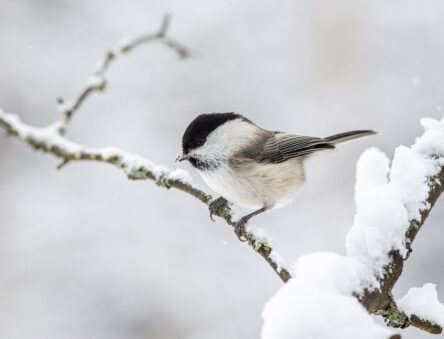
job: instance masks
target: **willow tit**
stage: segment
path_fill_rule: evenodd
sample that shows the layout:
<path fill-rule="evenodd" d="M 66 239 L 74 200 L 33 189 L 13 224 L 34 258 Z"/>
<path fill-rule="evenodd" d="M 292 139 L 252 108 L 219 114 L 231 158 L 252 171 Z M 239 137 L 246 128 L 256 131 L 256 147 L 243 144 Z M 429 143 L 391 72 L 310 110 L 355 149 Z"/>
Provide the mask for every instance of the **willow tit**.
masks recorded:
<path fill-rule="evenodd" d="M 266 130 L 256 125 L 251 121 L 241 115 L 233 113 L 213 113 L 198 115 L 189 125 L 185 131 L 182 140 L 183 153 L 176 161 L 188 160 L 198 171 L 208 186 L 221 196 L 210 204 L 210 218 L 222 206 L 229 201 L 254 210 L 254 212 L 244 216 L 236 223 L 239 227 L 244 225 L 254 216 L 268 210 L 286 205 L 293 200 L 298 189 L 305 182 L 304 162 L 313 154 L 321 151 L 334 149 L 337 144 L 357 138 L 376 134 L 371 130 L 357 130 L 334 135 L 324 138 L 311 137 Z"/>

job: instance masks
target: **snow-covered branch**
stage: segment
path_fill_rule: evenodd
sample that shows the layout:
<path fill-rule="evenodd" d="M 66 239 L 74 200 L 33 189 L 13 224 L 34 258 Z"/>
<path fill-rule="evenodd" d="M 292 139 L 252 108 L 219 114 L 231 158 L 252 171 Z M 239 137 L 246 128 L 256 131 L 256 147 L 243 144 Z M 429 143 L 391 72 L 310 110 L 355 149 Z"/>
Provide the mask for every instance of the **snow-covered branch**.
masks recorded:
<path fill-rule="evenodd" d="M 377 285 L 369 284 L 361 298 L 363 305 L 372 313 L 396 309 L 391 292 L 403 270 L 403 262 L 407 260 L 412 250 L 412 244 L 417 234 L 425 222 L 431 210 L 444 189 L 444 120 L 422 119 L 421 123 L 425 129 L 424 135 L 416 140 L 415 144 L 409 148 L 401 146 L 396 150 L 395 156 L 390 170 L 385 156 L 381 154 L 361 159 L 361 176 L 367 175 L 366 169 L 375 169 L 373 179 L 380 180 L 379 185 L 375 183 L 374 189 L 368 188 L 357 189 L 358 211 L 354 226 L 356 232 L 350 231 L 348 240 L 351 246 L 347 246 L 349 253 L 366 256 L 374 261 L 373 271 L 378 281 Z M 368 242 L 369 234 L 363 236 L 364 232 L 372 232 L 372 227 L 378 227 L 386 232 L 379 239 L 381 248 L 379 254 L 374 255 L 364 253 L 357 248 L 364 245 L 363 240 Z M 405 323 L 400 323 L 398 327 L 405 327 L 411 324 L 424 329 L 430 328 L 429 332 L 437 332 L 436 327 L 420 323 L 417 319 L 412 321 L 407 318 Z M 360 223 L 359 218 L 365 218 L 370 225 L 360 224 L 362 230 L 358 231 L 356 223 Z M 365 194 L 370 199 L 366 202 L 361 201 L 361 211 L 359 211 L 359 199 L 366 199 Z M 381 171 L 379 179 L 376 178 L 378 165 Z M 384 182 L 383 176 L 384 172 L 386 178 Z"/>
<path fill-rule="evenodd" d="M 129 179 L 138 180 L 154 180 L 157 185 L 167 188 L 175 188 L 191 195 L 207 205 L 212 202 L 213 197 L 192 185 L 190 177 L 186 171 L 179 169 L 171 171 L 164 166 L 156 165 L 138 155 L 129 153 L 114 147 L 107 147 L 99 149 L 78 144 L 68 139 L 65 135 L 69 124 L 74 114 L 92 93 L 105 90 L 106 84 L 105 75 L 112 63 L 120 56 L 146 43 L 153 42 L 159 42 L 176 52 L 182 59 L 189 56 L 189 50 L 178 42 L 166 35 L 170 24 L 170 16 L 165 16 L 159 29 L 156 33 L 124 38 L 106 53 L 104 57 L 99 61 L 96 71 L 92 74 L 76 99 L 71 101 L 59 100 L 59 108 L 62 118 L 46 127 L 39 128 L 23 123 L 17 115 L 4 112 L 0 107 L 0 125 L 9 136 L 13 136 L 28 144 L 33 148 L 53 155 L 60 159 L 59 169 L 71 161 L 87 160 L 108 163 L 124 171 Z M 244 226 L 240 231 L 240 236 L 245 239 L 252 248 L 262 256 L 284 282 L 288 281 L 290 277 L 288 270 L 286 270 L 278 252 L 272 248 L 270 240 L 262 230 L 247 230 Z M 235 224 L 229 206 L 223 206 L 215 214 L 223 219 L 226 223 L 234 228 Z"/>
<path fill-rule="evenodd" d="M 410 318 L 410 322 L 414 323 L 414 325 L 435 334 L 441 333 L 444 322 L 444 305 L 439 302 L 435 284 L 428 283 L 419 288 L 415 287 L 411 288 L 405 296 L 398 300 L 397 305 L 398 303 L 400 309 Z"/>
<path fill-rule="evenodd" d="M 425 129 L 424 135 L 417 139 L 412 147 L 401 146 L 397 148 L 391 166 L 388 157 L 377 149 L 369 149 L 360 158 L 357 168 L 356 197 L 357 209 L 353 226 L 346 237 L 347 255 L 332 253 L 314 253 L 301 257 L 293 268 L 293 277 L 266 305 L 263 313 L 264 321 L 262 339 L 321 338 L 389 338 L 393 332 L 377 324 L 367 313 L 382 314 L 391 326 L 405 327 L 409 324 L 433 333 L 440 333 L 444 307 L 435 306 L 436 312 L 429 318 L 430 313 L 410 312 L 410 317 L 398 309 L 393 299 L 391 291 L 402 272 L 403 262 L 409 256 L 414 238 L 423 225 L 431 210 L 444 188 L 444 120 L 422 119 L 421 123 Z M 324 325 L 319 327 L 320 320 Z"/>
<path fill-rule="evenodd" d="M 107 163 L 123 170 L 129 179 L 136 180 L 154 180 L 157 185 L 167 188 L 176 188 L 193 196 L 208 206 L 214 198 L 191 184 L 191 179 L 185 170 L 179 169 L 171 171 L 164 166 L 156 165 L 138 155 L 129 153 L 114 147 L 107 147 L 99 149 L 78 144 L 66 138 L 60 131 L 60 126 L 59 122 L 43 128 L 38 128 L 24 124 L 17 115 L 3 112 L 0 108 L 0 124 L 9 136 L 14 136 L 28 144 L 35 149 L 51 154 L 63 160 L 59 168 L 71 161 L 87 160 Z M 240 234 L 256 252 L 262 256 L 285 283 L 290 277 L 289 273 L 284 267 L 277 251 L 272 248 L 271 243 L 264 233 L 257 230 L 249 230 L 242 228 Z M 229 225 L 235 227 L 230 209 L 226 206 L 215 213 Z"/>

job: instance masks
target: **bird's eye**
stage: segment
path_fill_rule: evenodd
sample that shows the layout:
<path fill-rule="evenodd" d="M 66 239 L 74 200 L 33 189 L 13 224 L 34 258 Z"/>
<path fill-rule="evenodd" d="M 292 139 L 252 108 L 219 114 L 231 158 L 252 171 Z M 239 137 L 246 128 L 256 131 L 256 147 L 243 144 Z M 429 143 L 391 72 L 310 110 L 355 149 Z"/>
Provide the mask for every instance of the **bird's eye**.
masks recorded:
<path fill-rule="evenodd" d="M 201 146 L 205 143 L 205 139 L 203 138 L 199 138 L 197 141 L 198 146 Z"/>

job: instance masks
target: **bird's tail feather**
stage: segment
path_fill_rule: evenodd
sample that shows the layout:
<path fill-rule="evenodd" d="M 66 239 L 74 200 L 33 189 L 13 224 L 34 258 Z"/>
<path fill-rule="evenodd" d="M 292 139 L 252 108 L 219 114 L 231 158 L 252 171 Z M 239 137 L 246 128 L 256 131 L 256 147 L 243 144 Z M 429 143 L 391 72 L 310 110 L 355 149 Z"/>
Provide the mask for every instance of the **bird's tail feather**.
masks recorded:
<path fill-rule="evenodd" d="M 325 138 L 327 140 L 334 144 L 337 144 L 352 140 L 354 139 L 372 135 L 377 134 L 377 132 L 370 130 L 354 130 L 356 131 L 351 131 L 333 135 Z"/>

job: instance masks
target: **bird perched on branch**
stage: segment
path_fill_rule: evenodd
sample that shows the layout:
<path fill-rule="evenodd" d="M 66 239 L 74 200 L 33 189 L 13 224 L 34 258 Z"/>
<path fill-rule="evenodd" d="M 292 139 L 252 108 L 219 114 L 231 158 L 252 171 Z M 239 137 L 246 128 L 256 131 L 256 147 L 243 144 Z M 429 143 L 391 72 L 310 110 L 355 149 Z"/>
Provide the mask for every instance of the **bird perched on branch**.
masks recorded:
<path fill-rule="evenodd" d="M 212 113 L 198 115 L 189 125 L 185 131 L 182 140 L 183 153 L 176 161 L 188 160 L 198 171 L 207 185 L 221 196 L 209 205 L 211 220 L 214 214 L 229 201 L 254 210 L 253 212 L 242 217 L 236 224 L 237 230 L 244 225 L 254 216 L 271 209 L 283 206 L 291 202 L 299 188 L 305 180 L 304 162 L 313 154 L 322 151 L 335 149 L 337 144 L 354 139 L 375 134 L 373 130 L 357 130 L 338 134 L 323 138 L 303 136 L 267 130 L 260 127 L 241 115 L 233 113 Z"/>

